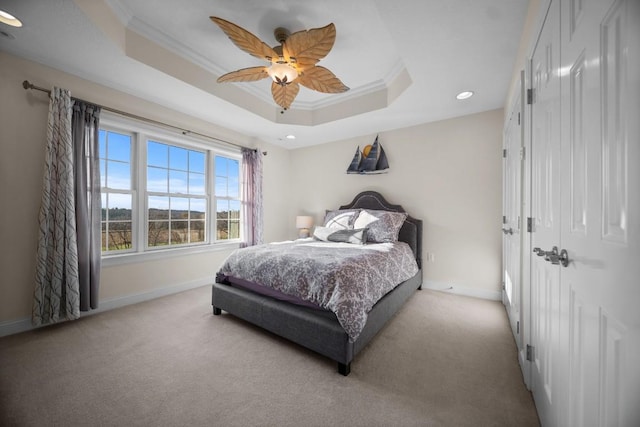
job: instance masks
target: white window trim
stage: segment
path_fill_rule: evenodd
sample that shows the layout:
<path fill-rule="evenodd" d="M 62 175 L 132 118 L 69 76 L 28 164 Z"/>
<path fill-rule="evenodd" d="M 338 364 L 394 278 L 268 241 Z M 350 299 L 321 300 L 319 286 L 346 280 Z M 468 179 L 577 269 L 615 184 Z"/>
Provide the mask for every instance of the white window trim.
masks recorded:
<path fill-rule="evenodd" d="M 238 160 L 242 165 L 242 155 L 239 148 L 234 150 L 225 144 L 191 135 L 181 135 L 173 131 L 107 112 L 102 112 L 100 120 L 100 127 L 123 133 L 133 133 L 134 137 L 132 152 L 132 167 L 135 166 L 135 173 L 131 173 L 133 202 L 137 212 L 132 213 L 132 234 L 135 238 L 130 250 L 107 253 L 102 255 L 101 262 L 102 266 L 108 266 L 171 258 L 192 254 L 223 251 L 228 251 L 238 248 L 243 239 L 241 226 L 240 238 L 224 241 L 216 240 L 215 207 L 215 167 L 214 156 L 219 155 Z M 207 173 L 206 172 L 207 188 L 206 196 L 208 200 L 207 234 L 208 242 L 165 248 L 148 248 L 147 243 L 146 218 L 147 214 L 146 179 L 146 168 L 140 165 L 146 165 L 146 150 L 144 145 L 148 139 L 156 140 L 162 143 L 172 144 L 189 149 L 199 149 L 206 150 Z M 242 188 L 242 174 L 239 173 L 239 192 Z"/>
<path fill-rule="evenodd" d="M 231 251 L 240 247 L 240 242 L 239 241 L 228 242 L 194 246 L 190 246 L 170 248 L 145 252 L 131 252 L 106 255 L 101 258 L 101 266 L 105 267 L 166 259 L 195 254 L 208 253 L 213 253 L 221 251 Z"/>
<path fill-rule="evenodd" d="M 132 200 L 132 215 L 131 219 L 132 223 L 132 245 L 131 249 L 108 253 L 102 255 L 102 259 L 114 255 L 133 254 L 139 251 L 138 245 L 139 241 L 133 237 L 137 235 L 137 229 L 139 224 L 134 217 L 138 214 L 138 206 L 137 202 L 139 183 L 136 175 L 133 172 L 130 177 L 131 183 L 131 191 L 114 189 L 110 193 L 131 194 Z M 139 144 L 137 142 L 137 136 L 135 132 L 118 124 L 104 123 L 101 119 L 100 128 L 109 131 L 119 133 L 125 135 L 131 135 L 131 139 L 130 156 L 131 160 L 130 164 L 132 169 L 137 170 L 136 166 L 139 155 L 137 148 Z"/>

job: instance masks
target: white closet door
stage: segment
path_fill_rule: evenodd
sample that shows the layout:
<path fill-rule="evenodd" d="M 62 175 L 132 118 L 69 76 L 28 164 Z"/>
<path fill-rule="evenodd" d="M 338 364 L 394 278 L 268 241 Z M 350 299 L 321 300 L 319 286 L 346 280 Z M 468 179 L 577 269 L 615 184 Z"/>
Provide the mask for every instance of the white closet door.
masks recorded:
<path fill-rule="evenodd" d="M 560 234 L 560 57 L 560 39 L 559 2 L 553 1 L 550 7 L 533 55 L 531 72 L 533 89 L 532 120 L 532 166 L 531 189 L 533 220 L 532 244 L 542 255 L 527 253 L 531 258 L 531 340 L 533 348 L 531 372 L 531 387 L 542 425 L 557 425 L 563 396 L 561 385 L 558 381 L 557 362 L 560 346 L 560 304 L 562 300 L 559 268 L 545 260 L 545 252 L 551 252 L 552 247 L 558 245 Z"/>
<path fill-rule="evenodd" d="M 640 426 L 640 143 L 638 99 L 640 95 L 640 25 L 639 0 L 562 0 L 562 47 L 561 84 L 562 88 L 561 165 L 561 248 L 566 250 L 569 261 L 567 267 L 560 267 L 561 285 L 568 292 L 563 307 L 558 380 L 568 383 L 568 401 L 559 421 L 562 426 Z"/>
<path fill-rule="evenodd" d="M 503 277 L 504 290 L 503 301 L 506 308 L 519 353 L 522 351 L 523 345 L 520 332 L 521 316 L 521 244 L 521 184 L 522 180 L 521 153 L 522 142 L 521 123 L 521 96 L 519 93 L 513 104 L 511 113 L 504 130 L 503 159 Z"/>

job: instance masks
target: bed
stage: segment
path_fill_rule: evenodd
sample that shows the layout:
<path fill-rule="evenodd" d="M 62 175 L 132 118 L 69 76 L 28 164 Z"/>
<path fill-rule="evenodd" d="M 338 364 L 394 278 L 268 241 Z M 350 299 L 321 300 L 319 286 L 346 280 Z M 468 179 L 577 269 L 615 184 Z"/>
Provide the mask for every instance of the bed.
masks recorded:
<path fill-rule="evenodd" d="M 390 290 L 385 292 L 367 311 L 364 321 L 354 330 L 344 323 L 344 317 L 340 312 L 310 304 L 302 303 L 265 292 L 257 293 L 255 288 L 248 279 L 248 284 L 228 272 L 227 261 L 216 276 L 216 281 L 212 286 L 212 303 L 214 315 L 220 315 L 224 311 L 314 351 L 337 362 L 339 373 L 346 376 L 350 373 L 352 360 L 375 336 L 382 328 L 399 310 L 407 300 L 422 284 L 422 221 L 407 214 L 402 206 L 390 204 L 381 194 L 373 191 L 366 191 L 357 195 L 351 203 L 339 207 L 338 211 L 358 210 L 395 212 L 403 214 L 404 219 L 399 227 L 397 241 L 405 243 L 416 267 L 410 270 L 410 277 L 392 285 Z M 301 245 L 295 247 L 296 243 L 287 243 L 296 251 Z M 240 252 L 251 248 L 244 248 L 234 252 Z M 322 295 L 317 298 L 322 301 Z"/>

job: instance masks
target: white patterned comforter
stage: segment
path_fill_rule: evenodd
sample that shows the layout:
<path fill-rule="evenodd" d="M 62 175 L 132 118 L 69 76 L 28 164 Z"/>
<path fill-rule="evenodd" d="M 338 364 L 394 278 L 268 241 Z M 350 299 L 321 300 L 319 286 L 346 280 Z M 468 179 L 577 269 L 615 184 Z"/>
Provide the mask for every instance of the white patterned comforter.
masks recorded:
<path fill-rule="evenodd" d="M 244 248 L 236 250 L 225 261 L 219 273 L 268 286 L 283 293 L 303 299 L 335 313 L 338 320 L 352 341 L 356 340 L 366 323 L 368 313 L 376 302 L 400 283 L 414 276 L 418 271 L 418 267 L 410 247 L 404 242 L 358 245 L 346 243 L 321 242 L 309 239 L 304 241 L 274 243 Z"/>

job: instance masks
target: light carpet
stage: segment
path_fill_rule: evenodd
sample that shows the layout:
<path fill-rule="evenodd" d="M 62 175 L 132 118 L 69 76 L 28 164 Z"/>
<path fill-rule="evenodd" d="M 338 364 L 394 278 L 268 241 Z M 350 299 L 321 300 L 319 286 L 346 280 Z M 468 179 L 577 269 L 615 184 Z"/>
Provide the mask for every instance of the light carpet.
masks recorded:
<path fill-rule="evenodd" d="M 229 315 L 212 316 L 209 285 L 170 296 L 85 317 L 81 319 L 0 339 L 0 425 L 15 426 L 535 426 L 539 425 L 532 397 L 524 385 L 504 307 L 497 302 L 427 290 L 417 291 L 396 316 L 353 361 L 349 377 L 338 375 L 334 362 Z"/>

